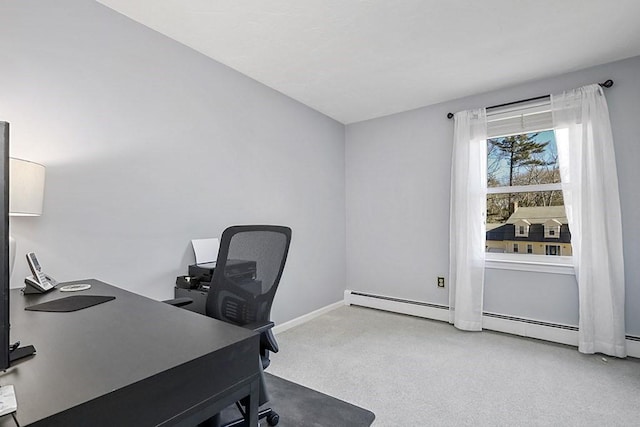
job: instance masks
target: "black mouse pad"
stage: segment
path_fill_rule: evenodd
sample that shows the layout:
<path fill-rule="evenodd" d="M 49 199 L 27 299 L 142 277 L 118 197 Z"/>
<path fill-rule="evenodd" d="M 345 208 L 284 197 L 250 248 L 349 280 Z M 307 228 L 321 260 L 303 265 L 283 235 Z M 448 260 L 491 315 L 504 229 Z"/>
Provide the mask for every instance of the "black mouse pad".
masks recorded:
<path fill-rule="evenodd" d="M 115 299 L 115 296 L 105 296 L 83 295 L 76 295 L 50 301 L 43 303 L 30 306 L 25 308 L 25 310 L 34 311 L 59 312 L 70 312 L 75 311 L 103 303 Z"/>

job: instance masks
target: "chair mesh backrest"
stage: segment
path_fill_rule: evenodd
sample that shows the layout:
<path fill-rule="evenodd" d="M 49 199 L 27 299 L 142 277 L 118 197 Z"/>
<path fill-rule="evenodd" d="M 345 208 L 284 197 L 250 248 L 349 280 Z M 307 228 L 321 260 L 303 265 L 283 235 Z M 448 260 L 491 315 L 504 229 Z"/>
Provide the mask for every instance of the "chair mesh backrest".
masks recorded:
<path fill-rule="evenodd" d="M 271 307 L 285 264 L 291 237 L 291 228 L 276 226 L 234 226 L 225 230 L 222 236 L 218 256 L 206 305 L 206 313 L 210 316 L 228 322 L 240 325 L 269 320 Z"/>

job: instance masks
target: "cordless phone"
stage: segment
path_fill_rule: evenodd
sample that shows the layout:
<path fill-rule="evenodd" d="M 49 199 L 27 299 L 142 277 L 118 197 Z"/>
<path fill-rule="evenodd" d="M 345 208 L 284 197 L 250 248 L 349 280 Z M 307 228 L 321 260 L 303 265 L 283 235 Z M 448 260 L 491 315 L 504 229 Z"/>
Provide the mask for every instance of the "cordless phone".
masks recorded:
<path fill-rule="evenodd" d="M 52 290 L 57 285 L 57 281 L 44 273 L 43 273 L 40 265 L 34 252 L 31 252 L 26 254 L 28 264 L 33 276 L 25 278 L 26 287 L 24 293 L 43 293 Z"/>

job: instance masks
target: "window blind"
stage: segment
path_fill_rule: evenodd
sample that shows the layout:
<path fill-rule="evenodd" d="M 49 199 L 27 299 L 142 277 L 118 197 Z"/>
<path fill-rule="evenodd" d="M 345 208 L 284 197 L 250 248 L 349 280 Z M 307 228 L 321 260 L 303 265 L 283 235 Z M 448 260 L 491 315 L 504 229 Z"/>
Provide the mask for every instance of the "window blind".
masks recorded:
<path fill-rule="evenodd" d="M 526 103 L 521 103 L 493 110 L 487 112 L 487 134 L 489 138 L 521 134 L 553 129 L 553 122 L 549 97 L 544 99 Z"/>

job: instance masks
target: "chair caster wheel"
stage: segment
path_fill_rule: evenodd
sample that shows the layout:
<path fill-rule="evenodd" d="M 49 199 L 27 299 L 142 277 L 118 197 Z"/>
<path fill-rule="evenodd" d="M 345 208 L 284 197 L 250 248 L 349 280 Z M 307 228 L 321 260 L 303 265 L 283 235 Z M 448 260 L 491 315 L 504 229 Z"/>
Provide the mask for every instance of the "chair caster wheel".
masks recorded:
<path fill-rule="evenodd" d="M 273 412 L 266 417 L 267 423 L 271 426 L 275 426 L 278 424 L 279 420 L 279 416 L 277 413 Z"/>

